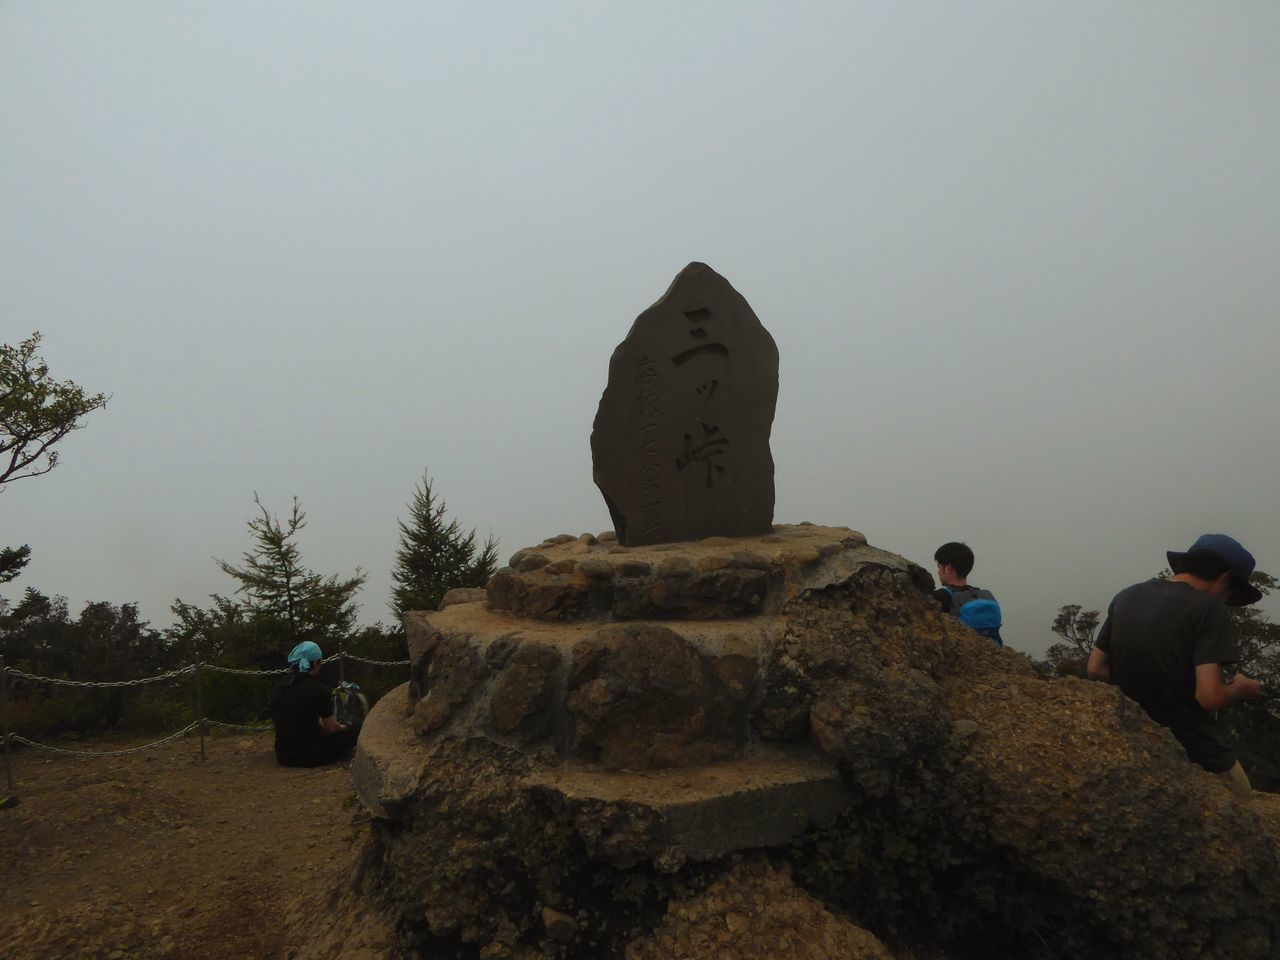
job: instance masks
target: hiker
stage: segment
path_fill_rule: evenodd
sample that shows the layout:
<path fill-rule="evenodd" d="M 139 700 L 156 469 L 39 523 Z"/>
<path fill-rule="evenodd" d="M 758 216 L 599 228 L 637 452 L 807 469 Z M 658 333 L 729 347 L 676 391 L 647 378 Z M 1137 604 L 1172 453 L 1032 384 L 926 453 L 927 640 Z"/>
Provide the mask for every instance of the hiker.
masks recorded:
<path fill-rule="evenodd" d="M 289 680 L 276 690 L 272 704 L 272 716 L 275 729 L 275 753 L 279 765 L 293 767 L 313 767 L 325 765 L 345 758 L 354 749 L 360 726 L 340 724 L 336 719 L 331 692 L 321 684 L 317 675 L 322 655 L 320 647 L 315 642 L 305 641 L 296 645 L 287 658 L 292 670 Z"/>
<path fill-rule="evenodd" d="M 999 631 L 1003 623 L 999 606 L 991 591 L 968 585 L 967 578 L 974 565 L 975 559 L 973 552 L 965 543 L 950 542 L 939 547 L 934 556 L 941 588 L 932 592 L 945 613 L 952 614 L 963 624 L 970 627 L 999 646 L 1004 646 Z"/>
<path fill-rule="evenodd" d="M 1256 566 L 1253 556 L 1236 540 L 1220 533 L 1200 536 L 1188 551 L 1166 553 L 1173 576 L 1132 585 L 1113 598 L 1086 667 L 1089 678 L 1114 683 L 1156 722 L 1168 728 L 1181 743 L 1191 761 L 1219 777 L 1233 793 L 1248 800 L 1252 785 L 1218 727 L 1215 712 L 1261 695 L 1261 683 L 1233 670 L 1238 656 L 1227 606 L 1244 606 L 1260 600 L 1261 592 L 1247 581 Z"/>

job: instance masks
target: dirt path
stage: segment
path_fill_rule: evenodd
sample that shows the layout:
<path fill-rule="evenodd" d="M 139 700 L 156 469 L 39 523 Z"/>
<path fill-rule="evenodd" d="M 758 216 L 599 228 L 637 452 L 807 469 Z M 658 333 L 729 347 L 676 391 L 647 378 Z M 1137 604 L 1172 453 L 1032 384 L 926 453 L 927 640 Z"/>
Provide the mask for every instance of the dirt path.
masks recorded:
<path fill-rule="evenodd" d="M 26 750 L 14 755 L 14 770 L 20 806 L 0 811 L 0 955 L 9 960 L 168 958 L 186 960 L 267 960 L 288 955 L 290 945 L 280 920 L 282 904 L 310 891 L 327 895 L 347 868 L 362 818 L 344 765 L 310 771 L 277 768 L 269 734 L 208 739 L 208 759 L 200 762 L 198 744 L 192 737 L 140 754 L 114 758 L 74 759 Z M 67 747 L 99 750 L 125 745 L 97 740 Z"/>

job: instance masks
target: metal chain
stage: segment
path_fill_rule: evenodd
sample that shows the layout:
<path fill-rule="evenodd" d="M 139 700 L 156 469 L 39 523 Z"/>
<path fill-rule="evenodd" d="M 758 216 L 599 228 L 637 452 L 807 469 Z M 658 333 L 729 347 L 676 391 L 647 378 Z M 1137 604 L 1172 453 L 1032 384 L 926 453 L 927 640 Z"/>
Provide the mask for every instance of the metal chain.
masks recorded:
<path fill-rule="evenodd" d="M 202 666 L 205 671 L 242 676 L 281 676 L 291 672 L 290 668 L 284 668 L 273 670 L 257 670 L 226 667 L 206 663 Z"/>
<path fill-rule="evenodd" d="M 377 666 L 408 666 L 411 662 L 410 660 L 394 661 L 368 659 L 344 652 L 343 656 L 350 660 L 360 663 Z"/>
<path fill-rule="evenodd" d="M 81 688 L 121 688 L 144 685 L 150 683 L 174 679 L 193 673 L 196 668 L 194 664 L 176 670 L 150 677 L 124 681 L 81 681 L 62 678 L 45 677 L 24 672 L 12 667 L 5 667 L 5 673 L 28 681 Z"/>
<path fill-rule="evenodd" d="M 238 724 L 206 719 L 205 721 L 206 725 L 216 727 L 230 729 L 235 729 L 254 732 L 265 732 L 273 729 L 274 724 L 269 723 L 260 725 L 244 724 Z"/>
<path fill-rule="evenodd" d="M 197 668 L 194 664 L 154 676 L 125 681 L 84 681 L 35 675 L 12 667 L 5 667 L 3 672 L 27 681 L 80 688 L 124 688 L 175 679 L 194 673 Z M 283 676 L 292 672 L 292 668 L 283 668 L 272 670 L 258 670 L 227 667 L 204 662 L 203 670 L 225 674 L 243 676 Z M 344 658 L 367 665 L 391 667 L 409 666 L 410 660 L 395 661 L 368 659 L 341 651 L 319 661 L 324 665 Z"/>
<path fill-rule="evenodd" d="M 15 742 L 22 743 L 37 749 L 56 754 L 80 757 L 115 756 L 136 753 L 171 742 L 187 735 L 197 729 L 200 721 L 194 721 L 186 727 L 162 739 L 136 747 L 127 749 L 106 751 L 89 751 L 71 750 L 52 746 L 32 740 L 16 733 L 9 734 L 9 740 Z"/>
<path fill-rule="evenodd" d="M 210 671 L 233 675 L 246 676 L 280 676 L 289 674 L 293 671 L 291 667 L 269 670 L 257 670 L 225 667 L 204 662 L 203 669 Z M 336 653 L 319 661 L 323 666 L 338 660 L 344 655 L 340 653 Z"/>

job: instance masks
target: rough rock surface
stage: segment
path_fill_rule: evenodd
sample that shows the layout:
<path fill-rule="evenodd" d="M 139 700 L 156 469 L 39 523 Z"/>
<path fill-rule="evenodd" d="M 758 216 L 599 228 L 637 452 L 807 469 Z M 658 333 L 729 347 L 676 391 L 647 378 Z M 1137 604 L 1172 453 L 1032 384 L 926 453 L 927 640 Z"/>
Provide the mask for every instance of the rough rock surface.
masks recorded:
<path fill-rule="evenodd" d="M 869 960 L 893 960 L 893 955 L 875 936 L 832 912 L 793 883 L 786 870 L 777 870 L 762 859 L 733 865 L 701 892 L 669 901 L 666 916 L 650 935 L 627 946 L 625 960 L 670 960 L 677 957 L 732 957 L 738 960 Z"/>
<path fill-rule="evenodd" d="M 637 318 L 625 340 L 615 349 L 591 436 L 594 476 L 614 520 L 619 542 L 628 545 L 690 540 L 712 535 L 736 536 L 767 533 L 773 518 L 774 480 L 769 441 L 778 388 L 778 352 L 774 341 L 740 293 L 706 264 L 692 262 L 679 273 L 663 297 Z"/>
<path fill-rule="evenodd" d="M 932 960 L 986 957 L 1280 957 L 1280 805 L 1261 797 L 1251 809 L 1188 761 L 1172 737 L 1108 685 L 1037 677 L 1023 657 L 995 646 L 938 613 L 917 567 L 829 528 L 797 527 L 758 537 L 610 552 L 611 538 L 562 536 L 522 555 L 490 584 L 486 602 L 464 602 L 406 619 L 414 665 L 411 684 L 380 702 L 368 719 L 353 768 L 359 794 L 375 816 L 350 908 L 394 931 L 405 956 L 548 958 L 819 956 L 886 956 Z M 768 585 L 756 612 L 726 604 L 727 580 L 708 581 L 703 596 L 717 617 L 653 613 L 652 588 L 725 570 L 760 572 Z M 593 589 L 622 579 L 646 583 L 644 610 Z M 575 612 L 559 621 L 541 618 L 547 608 Z M 513 595 L 549 601 L 512 604 Z"/>

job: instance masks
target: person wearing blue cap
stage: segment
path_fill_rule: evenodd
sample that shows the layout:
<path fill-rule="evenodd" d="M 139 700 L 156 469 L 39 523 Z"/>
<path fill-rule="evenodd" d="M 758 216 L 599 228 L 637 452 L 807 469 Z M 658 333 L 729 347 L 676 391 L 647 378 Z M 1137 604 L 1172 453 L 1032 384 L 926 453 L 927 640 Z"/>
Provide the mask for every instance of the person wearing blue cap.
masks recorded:
<path fill-rule="evenodd" d="M 345 758 L 354 748 L 359 728 L 337 723 L 331 692 L 321 684 L 317 675 L 323 655 L 319 645 L 309 640 L 296 645 L 287 657 L 292 671 L 288 682 L 277 690 L 272 702 L 272 716 L 275 729 L 275 753 L 279 765 L 294 767 L 313 767 L 325 765 Z"/>
<path fill-rule="evenodd" d="M 1255 568 L 1254 558 L 1239 542 L 1223 534 L 1210 534 L 1199 537 L 1187 552 L 1167 552 L 1172 577 L 1138 583 L 1115 595 L 1086 666 L 1089 678 L 1116 683 L 1127 696 L 1139 703 L 1151 718 L 1169 729 L 1183 746 L 1190 760 L 1221 778 L 1233 793 L 1247 800 L 1252 795 L 1250 782 L 1216 723 L 1216 712 L 1261 695 L 1261 683 L 1234 670 L 1238 656 L 1227 606 L 1244 606 L 1261 600 L 1261 592 L 1248 581 Z"/>

